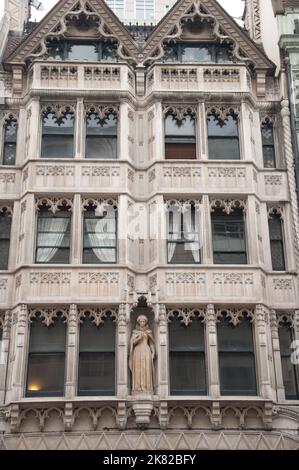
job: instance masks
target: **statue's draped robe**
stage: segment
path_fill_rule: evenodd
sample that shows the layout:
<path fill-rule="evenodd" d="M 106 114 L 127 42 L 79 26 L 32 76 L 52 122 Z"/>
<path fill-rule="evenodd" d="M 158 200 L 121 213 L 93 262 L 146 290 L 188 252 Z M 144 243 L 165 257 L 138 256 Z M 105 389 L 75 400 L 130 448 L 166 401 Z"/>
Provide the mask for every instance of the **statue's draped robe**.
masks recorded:
<path fill-rule="evenodd" d="M 153 392 L 153 356 L 155 351 L 153 338 L 151 330 L 147 329 L 134 329 L 131 336 L 130 345 L 129 367 L 132 373 L 132 392 Z"/>

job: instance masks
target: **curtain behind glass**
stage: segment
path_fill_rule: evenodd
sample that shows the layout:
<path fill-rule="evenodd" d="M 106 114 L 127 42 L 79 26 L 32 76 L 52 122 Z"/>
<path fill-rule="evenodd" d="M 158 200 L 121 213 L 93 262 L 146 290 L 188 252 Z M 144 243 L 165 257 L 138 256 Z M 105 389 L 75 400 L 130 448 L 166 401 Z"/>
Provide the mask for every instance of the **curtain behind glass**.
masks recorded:
<path fill-rule="evenodd" d="M 42 263 L 46 263 L 53 259 L 59 248 L 62 245 L 63 241 L 69 221 L 69 218 L 56 218 L 39 218 L 39 227 L 38 240 L 37 244 L 39 249 L 38 252 L 38 257 L 37 261 Z M 44 246 L 50 245 L 49 248 Z"/>

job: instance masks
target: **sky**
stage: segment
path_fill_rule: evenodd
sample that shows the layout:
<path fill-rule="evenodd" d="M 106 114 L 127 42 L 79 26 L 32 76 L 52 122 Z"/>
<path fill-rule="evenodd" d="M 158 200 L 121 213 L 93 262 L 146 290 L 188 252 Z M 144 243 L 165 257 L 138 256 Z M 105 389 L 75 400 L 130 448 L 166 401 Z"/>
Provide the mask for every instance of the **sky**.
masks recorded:
<path fill-rule="evenodd" d="M 244 1 L 240 0 L 219 0 L 219 3 L 233 16 L 239 18 L 242 16 L 244 8 Z M 41 18 L 56 4 L 58 0 L 38 0 L 43 2 L 44 10 L 41 12 L 39 12 L 32 7 L 32 20 L 40 21 Z M 0 0 L 0 16 L 1 18 L 4 8 L 4 4 L 5 0 Z"/>

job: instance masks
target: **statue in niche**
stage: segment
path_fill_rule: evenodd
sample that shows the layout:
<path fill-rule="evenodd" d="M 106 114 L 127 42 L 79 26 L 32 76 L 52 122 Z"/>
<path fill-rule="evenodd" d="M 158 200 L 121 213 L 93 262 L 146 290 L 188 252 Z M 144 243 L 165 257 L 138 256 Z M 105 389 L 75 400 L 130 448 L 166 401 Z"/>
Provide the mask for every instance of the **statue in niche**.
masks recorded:
<path fill-rule="evenodd" d="M 137 319 L 137 323 L 135 328 L 132 332 L 130 343 L 129 365 L 132 375 L 132 394 L 141 393 L 153 393 L 153 381 L 154 369 L 153 362 L 155 355 L 155 346 L 153 336 L 148 324 L 148 318 L 144 315 L 139 315 Z"/>

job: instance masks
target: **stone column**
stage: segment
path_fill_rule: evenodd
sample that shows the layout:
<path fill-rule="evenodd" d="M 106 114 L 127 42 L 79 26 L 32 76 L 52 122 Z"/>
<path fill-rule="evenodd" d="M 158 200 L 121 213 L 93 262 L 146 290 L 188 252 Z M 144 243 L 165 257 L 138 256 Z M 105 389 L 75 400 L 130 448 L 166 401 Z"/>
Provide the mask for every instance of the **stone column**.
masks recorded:
<path fill-rule="evenodd" d="M 213 398 L 219 398 L 220 394 L 219 362 L 218 355 L 218 346 L 217 335 L 216 318 L 214 306 L 213 304 L 208 304 L 206 310 L 206 315 L 205 320 L 206 330 L 205 334 L 206 342 L 206 357 L 207 369 L 208 373 L 207 376 L 208 394 Z"/>
<path fill-rule="evenodd" d="M 83 158 L 85 153 L 85 120 L 84 103 L 83 98 L 79 98 L 77 101 L 75 120 L 74 146 L 74 158 L 77 159 Z"/>
<path fill-rule="evenodd" d="M 294 248 L 297 268 L 299 268 L 299 223 L 298 204 L 296 186 L 296 182 L 294 168 L 294 158 L 292 144 L 289 104 L 288 100 L 282 100 L 281 105 L 281 111 L 283 131 L 284 143 L 285 154 L 285 158 L 287 169 L 287 173 L 289 188 L 289 192 L 290 202 L 292 210 L 292 224 L 294 235 L 295 246 Z"/>
<path fill-rule="evenodd" d="M 155 114 L 153 123 L 154 135 L 154 141 L 153 145 L 154 159 L 159 161 L 164 159 L 164 150 L 165 146 L 164 141 L 164 120 L 162 106 L 161 102 L 157 102 L 154 106 Z"/>
<path fill-rule="evenodd" d="M 23 151 L 26 147 L 26 129 L 27 113 L 26 109 L 21 107 L 19 112 L 18 125 L 17 139 L 16 154 L 16 165 L 22 165 L 24 162 L 26 158 L 26 152 Z"/>
<path fill-rule="evenodd" d="M 23 211 L 23 224 L 22 231 L 23 233 L 19 235 L 24 237 L 22 245 L 23 248 L 22 253 L 22 259 L 20 260 L 20 264 L 32 264 L 35 260 L 36 229 L 37 225 L 36 220 L 37 220 L 38 212 L 35 206 L 35 198 L 34 194 L 27 194 L 26 198 L 22 201 L 21 206 L 21 211 Z"/>
<path fill-rule="evenodd" d="M 259 207 L 259 204 L 254 195 L 248 195 L 247 206 L 246 212 L 244 212 L 244 216 L 246 222 L 245 231 L 246 229 L 247 253 L 248 264 L 258 264 L 259 261 L 258 248 L 259 239 L 258 238 L 259 235 L 258 230 L 258 220 L 257 207 Z"/>
<path fill-rule="evenodd" d="M 240 156 L 241 160 L 253 160 L 252 149 L 252 143 L 251 139 L 252 137 L 251 132 L 251 128 L 252 124 L 250 120 L 249 111 L 248 107 L 246 103 L 242 102 L 241 105 L 240 114 L 238 119 L 239 131 Z"/>
<path fill-rule="evenodd" d="M 117 364 L 117 376 L 116 393 L 118 398 L 125 399 L 128 395 L 129 391 L 128 386 L 128 330 L 129 308 L 129 304 L 120 304 L 119 308 L 117 324 L 117 339 L 116 344 L 117 358 L 116 356 Z"/>
<path fill-rule="evenodd" d="M 157 304 L 156 306 L 155 319 L 157 323 L 156 352 L 157 375 L 158 387 L 158 394 L 160 399 L 166 399 L 169 393 L 168 372 L 169 367 L 168 364 L 168 336 L 167 325 L 166 308 L 164 304 Z"/>
<path fill-rule="evenodd" d="M 128 238 L 128 195 L 120 195 L 118 199 L 118 221 L 117 225 L 118 229 L 117 238 L 118 245 L 117 246 L 117 252 L 118 264 L 128 265 L 131 260 L 129 260 L 129 244 L 130 242 Z"/>
<path fill-rule="evenodd" d="M 71 233 L 72 235 L 72 239 L 70 259 L 71 264 L 76 264 L 76 265 L 81 263 L 83 248 L 82 249 L 83 243 L 82 239 L 83 237 L 82 217 L 83 219 L 82 210 L 82 203 L 80 194 L 75 194 L 73 198 L 72 221 L 71 219 L 72 227 Z"/>
<path fill-rule="evenodd" d="M 202 218 L 203 228 L 202 232 L 203 236 L 202 259 L 202 264 L 213 264 L 213 243 L 212 234 L 211 213 L 209 196 L 203 194 L 202 199 L 202 212 L 203 210 Z"/>
<path fill-rule="evenodd" d="M 277 316 L 275 310 L 270 310 L 270 324 L 272 343 L 273 357 L 275 377 L 277 401 L 279 402 L 285 400 L 285 395 L 283 379 L 282 368 L 280 347 L 278 327 Z"/>
<path fill-rule="evenodd" d="M 11 223 L 11 234 L 10 238 L 9 257 L 9 261 L 8 266 L 9 270 L 13 270 L 16 268 L 17 258 L 17 253 L 19 242 L 22 240 L 19 240 L 20 235 L 20 215 L 21 205 L 19 201 L 15 201 L 13 205 L 13 211 Z"/>
<path fill-rule="evenodd" d="M 77 384 L 77 364 L 79 340 L 79 331 L 77 309 L 77 304 L 71 304 L 69 309 L 68 324 L 67 332 L 67 336 L 66 363 L 66 368 L 65 375 L 66 379 L 65 388 L 65 396 L 68 400 L 72 399 L 76 396 Z"/>
<path fill-rule="evenodd" d="M 198 105 L 198 119 L 197 117 L 198 125 L 198 150 L 197 152 L 200 160 L 208 160 L 208 140 L 207 121 L 205 103 L 201 101 Z"/>
<path fill-rule="evenodd" d="M 36 159 L 40 157 L 40 153 L 42 128 L 42 120 L 40 110 L 40 105 L 39 98 L 35 97 L 32 100 L 29 113 L 30 115 L 28 126 L 30 128 L 25 131 L 29 132 L 28 151 L 28 159 Z"/>
<path fill-rule="evenodd" d="M 9 309 L 5 313 L 3 321 L 3 326 L 2 339 L 0 349 L 0 405 L 3 405 L 5 403 L 6 387 L 6 377 L 8 364 L 9 346 L 10 341 L 11 321 L 11 313 Z"/>
<path fill-rule="evenodd" d="M 271 386 L 270 376 L 269 361 L 269 346 L 267 343 L 267 326 L 268 312 L 263 305 L 258 304 L 255 309 L 254 322 L 254 328 L 256 351 L 257 376 L 258 380 L 258 387 L 259 393 L 262 398 L 268 399 L 272 399 Z"/>
<path fill-rule="evenodd" d="M 10 364 L 11 370 L 11 385 L 7 397 L 9 402 L 12 401 L 18 401 L 23 397 L 25 385 L 25 374 L 28 352 L 29 325 L 28 318 L 28 310 L 27 305 L 21 304 L 12 312 L 15 319 L 13 323 L 14 333 L 14 341 L 11 347 L 10 354 L 12 361 Z"/>
<path fill-rule="evenodd" d="M 129 108 L 127 102 L 121 101 L 120 103 L 118 123 L 118 156 L 119 160 L 128 160 L 129 152 L 129 148 L 128 141 L 130 124 L 129 123 L 129 116 L 128 118 Z"/>

